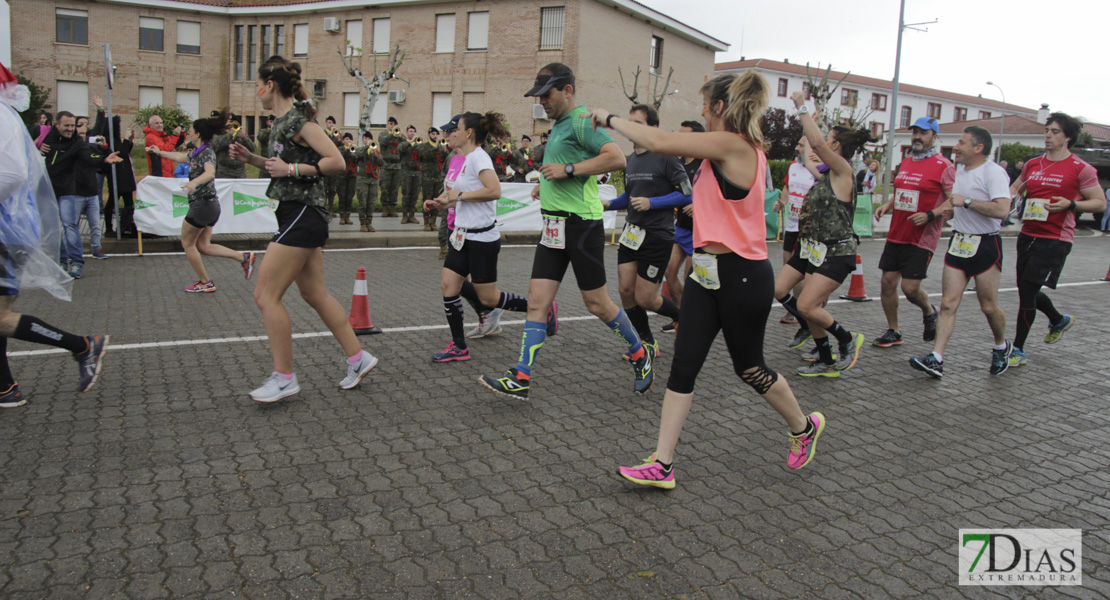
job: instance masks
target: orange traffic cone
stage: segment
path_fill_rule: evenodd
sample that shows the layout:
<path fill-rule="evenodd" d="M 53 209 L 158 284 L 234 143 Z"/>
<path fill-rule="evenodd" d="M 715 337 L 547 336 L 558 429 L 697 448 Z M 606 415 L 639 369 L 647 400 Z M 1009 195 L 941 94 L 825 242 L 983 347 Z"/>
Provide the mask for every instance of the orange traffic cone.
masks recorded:
<path fill-rule="evenodd" d="M 356 335 L 378 334 L 382 331 L 373 324 L 369 308 L 365 268 L 359 266 L 357 270 L 349 321 Z"/>
<path fill-rule="evenodd" d="M 856 266 L 851 278 L 849 291 L 847 295 L 842 295 L 840 298 L 857 302 L 866 302 L 874 300 L 866 296 L 861 255 L 856 254 Z"/>
<path fill-rule="evenodd" d="M 666 280 L 664 280 L 661 290 L 661 296 L 673 302 L 673 298 L 671 296 L 668 284 Z"/>
<path fill-rule="evenodd" d="M 1103 281 L 1110 282 L 1110 268 L 1108 268 L 1108 271 L 1106 276 L 1102 279 L 1100 280 Z"/>

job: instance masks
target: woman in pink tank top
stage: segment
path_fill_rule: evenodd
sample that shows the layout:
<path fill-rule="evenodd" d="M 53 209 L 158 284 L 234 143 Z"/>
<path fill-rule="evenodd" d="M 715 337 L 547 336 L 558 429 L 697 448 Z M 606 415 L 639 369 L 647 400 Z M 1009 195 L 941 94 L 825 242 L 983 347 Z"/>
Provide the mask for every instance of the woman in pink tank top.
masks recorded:
<path fill-rule="evenodd" d="M 764 219 L 764 202 L 766 159 L 762 149 L 759 119 L 768 103 L 768 84 L 762 76 L 750 71 L 742 76 L 720 75 L 702 86 L 705 133 L 674 133 L 633 123 L 599 109 L 589 113 L 594 125 L 610 128 L 650 151 L 661 155 L 697 157 L 703 160 L 693 182 L 694 244 L 693 271 L 684 288 L 674 358 L 664 399 L 656 453 L 637 467 L 620 467 L 620 475 L 634 483 L 669 489 L 675 487 L 674 450 L 692 404 L 694 383 L 718 332 L 723 331 L 736 374 L 757 392 L 783 417 L 790 429 L 789 468 L 799 469 L 811 461 L 826 419 L 818 412 L 805 416 L 787 382 L 763 362 L 764 331 L 773 300 L 774 274 L 767 256 Z"/>

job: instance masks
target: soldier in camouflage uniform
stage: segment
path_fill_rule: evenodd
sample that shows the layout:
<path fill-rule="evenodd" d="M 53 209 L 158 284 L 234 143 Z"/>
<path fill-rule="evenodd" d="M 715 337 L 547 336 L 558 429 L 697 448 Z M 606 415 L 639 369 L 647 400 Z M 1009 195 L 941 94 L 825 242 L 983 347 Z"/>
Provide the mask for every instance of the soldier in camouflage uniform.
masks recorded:
<path fill-rule="evenodd" d="M 548 132 L 542 132 L 540 138 L 540 144 L 536 146 L 533 150 L 534 163 L 538 166 L 543 165 L 543 157 L 546 144 L 548 140 Z"/>
<path fill-rule="evenodd" d="M 363 145 L 355 149 L 356 163 L 358 175 L 355 186 L 359 203 L 360 232 L 374 232 L 375 230 L 372 225 L 373 214 L 379 193 L 379 179 L 381 175 L 381 168 L 384 163 L 378 147 L 374 141 L 371 133 L 367 132 L 363 138 Z"/>
<path fill-rule="evenodd" d="M 353 136 L 349 133 L 344 133 L 342 139 L 343 145 L 339 148 L 346 164 L 344 172 L 339 175 L 338 193 L 339 203 L 340 224 L 352 224 L 350 217 L 355 190 L 356 179 L 358 171 Z"/>
<path fill-rule="evenodd" d="M 272 150 L 270 142 L 270 136 L 274 121 L 274 115 L 269 115 L 266 119 L 266 127 L 260 130 L 256 137 L 259 154 L 264 158 L 268 158 L 272 156 Z M 269 173 L 264 169 L 259 169 L 259 178 L 270 178 Z"/>
<path fill-rule="evenodd" d="M 512 153 L 511 144 L 507 142 L 502 144 L 498 144 L 491 141 L 489 144 L 489 154 L 494 164 L 494 169 L 500 182 L 510 182 L 512 179 L 507 170 L 512 160 Z"/>
<path fill-rule="evenodd" d="M 378 140 L 384 163 L 381 180 L 381 202 L 383 206 L 382 217 L 393 217 L 397 216 L 395 209 L 398 197 L 398 192 L 401 181 L 401 172 L 399 146 L 404 138 L 399 130 L 396 119 L 390 117 L 388 121 L 388 129 L 379 135 Z"/>
<path fill-rule="evenodd" d="M 512 182 L 522 183 L 526 181 L 525 178 L 528 173 L 536 169 L 536 164 L 530 146 L 531 138 L 525 134 L 521 139 L 521 146 L 512 152 L 510 163 L 514 171 L 512 178 Z"/>
<path fill-rule="evenodd" d="M 334 212 L 335 205 L 334 200 L 338 196 L 340 181 L 344 175 L 341 173 L 334 175 L 327 175 L 323 177 L 325 185 L 325 206 L 329 212 Z M 326 124 L 325 131 L 335 144 L 337 148 L 342 149 L 342 145 L 336 119 L 332 116 L 328 116 L 325 121 Z"/>
<path fill-rule="evenodd" d="M 244 134 L 240 132 L 239 123 L 233 120 L 228 132 L 212 137 L 210 145 L 216 155 L 217 162 L 215 175 L 217 179 L 242 179 L 246 177 L 245 163 L 232 159 L 229 155 L 229 148 L 232 142 L 238 142 L 252 152 L 256 149 L 255 144 Z"/>
<path fill-rule="evenodd" d="M 422 181 L 422 196 L 424 200 L 433 199 L 439 196 L 443 189 L 443 178 L 442 174 L 444 169 L 443 156 L 438 140 L 439 130 L 432 128 L 428 130 L 429 140 L 417 145 L 416 149 Z M 424 231 L 435 231 L 436 217 L 439 211 L 435 210 L 429 211 L 423 211 Z"/>
<path fill-rule="evenodd" d="M 403 213 L 401 224 L 418 224 L 414 216 L 416 205 L 420 191 L 421 179 L 419 161 L 416 150 L 417 129 L 411 124 L 406 130 L 406 138 L 402 140 L 398 148 L 401 167 L 402 202 Z"/>

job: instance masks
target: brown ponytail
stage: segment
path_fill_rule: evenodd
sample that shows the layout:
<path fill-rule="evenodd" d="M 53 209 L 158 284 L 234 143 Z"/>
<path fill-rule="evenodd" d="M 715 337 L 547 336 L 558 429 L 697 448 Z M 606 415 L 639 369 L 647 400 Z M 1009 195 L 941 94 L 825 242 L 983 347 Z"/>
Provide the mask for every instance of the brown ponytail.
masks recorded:
<path fill-rule="evenodd" d="M 742 75 L 726 74 L 715 77 L 702 86 L 701 91 L 711 111 L 718 102 L 723 102 L 725 107 L 721 117 L 728 131 L 742 134 L 753 144 L 762 144 L 763 136 L 758 123 L 769 102 L 769 88 L 765 78 L 753 71 L 748 71 Z"/>
<path fill-rule="evenodd" d="M 302 75 L 302 69 L 299 63 L 289 61 L 280 56 L 274 55 L 269 58 L 258 68 L 258 78 L 263 81 L 273 81 L 278 92 L 284 97 L 293 99 L 299 108 L 309 120 L 315 119 L 317 114 L 316 108 L 309 100 L 309 95 L 303 84 Z"/>
<path fill-rule="evenodd" d="M 475 130 L 475 143 L 480 146 L 490 137 L 496 140 L 508 138 L 511 134 L 506 124 L 506 120 L 503 114 L 491 111 L 483 114 L 472 112 L 465 113 L 460 120 L 461 127 Z"/>
<path fill-rule="evenodd" d="M 843 158 L 850 161 L 857 152 L 867 143 L 878 141 L 869 130 L 864 128 L 852 129 L 842 126 L 833 126 L 834 140 L 840 143 L 840 153 Z"/>
<path fill-rule="evenodd" d="M 202 143 L 208 143 L 213 137 L 224 133 L 228 130 L 229 118 L 229 108 L 225 107 L 217 112 L 215 110 L 210 118 L 194 120 L 192 126 L 197 133 Z"/>

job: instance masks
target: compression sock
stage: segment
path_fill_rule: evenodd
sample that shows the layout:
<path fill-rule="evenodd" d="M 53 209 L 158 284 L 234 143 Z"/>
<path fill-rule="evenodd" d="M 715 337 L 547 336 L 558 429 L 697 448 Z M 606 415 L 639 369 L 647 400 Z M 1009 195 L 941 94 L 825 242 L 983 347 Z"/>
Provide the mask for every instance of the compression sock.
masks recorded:
<path fill-rule="evenodd" d="M 645 309 L 638 305 L 624 310 L 642 342 L 650 344 L 654 342 L 654 337 L 651 331 L 647 313 Z"/>
<path fill-rule="evenodd" d="M 525 321 L 522 337 L 521 353 L 516 366 L 517 371 L 526 376 L 530 377 L 535 358 L 539 350 L 543 346 L 546 336 L 547 323 L 542 322 L 529 321 Z"/>
<path fill-rule="evenodd" d="M 84 353 L 88 347 L 88 343 L 84 337 L 75 335 L 50 325 L 33 316 L 23 314 L 20 318 L 13 337 L 20 340 L 63 348 L 75 354 Z"/>
<path fill-rule="evenodd" d="M 826 330 L 835 336 L 840 344 L 848 344 L 852 342 L 852 336 L 850 332 L 842 327 L 838 322 L 834 321 L 832 325 Z"/>
<path fill-rule="evenodd" d="M 466 340 L 464 335 L 463 312 L 462 302 L 459 296 L 452 297 L 444 297 L 443 300 L 445 312 L 455 346 L 462 350 L 467 348 Z"/>
<path fill-rule="evenodd" d="M 642 348 L 641 341 L 637 335 L 633 326 L 626 312 L 622 308 L 616 317 L 611 321 L 605 324 L 629 347 L 629 352 L 635 359 Z"/>
<path fill-rule="evenodd" d="M 828 336 L 821 338 L 814 337 L 813 338 L 819 352 L 820 361 L 825 364 L 830 365 L 834 363 Z"/>
<path fill-rule="evenodd" d="M 499 308 L 515 312 L 526 312 L 528 307 L 526 298 L 515 294 L 504 292 L 501 293 L 497 308 Z"/>
<path fill-rule="evenodd" d="M 787 311 L 796 318 L 801 329 L 809 330 L 808 322 L 802 315 L 797 306 L 797 300 L 791 292 L 786 297 L 778 300 Z"/>
<path fill-rule="evenodd" d="M 654 312 L 669 318 L 673 321 L 679 321 L 680 308 L 672 300 L 663 297 L 661 307 Z"/>
<path fill-rule="evenodd" d="M 1036 305 L 1036 309 L 1045 314 L 1053 325 L 1057 324 L 1063 319 L 1063 315 L 1056 310 L 1052 301 L 1044 292 L 1039 291 L 1036 295 L 1035 303 Z"/>
<path fill-rule="evenodd" d="M 12 376 L 7 358 L 7 337 L 0 337 L 0 392 L 9 390 L 15 382 Z"/>

